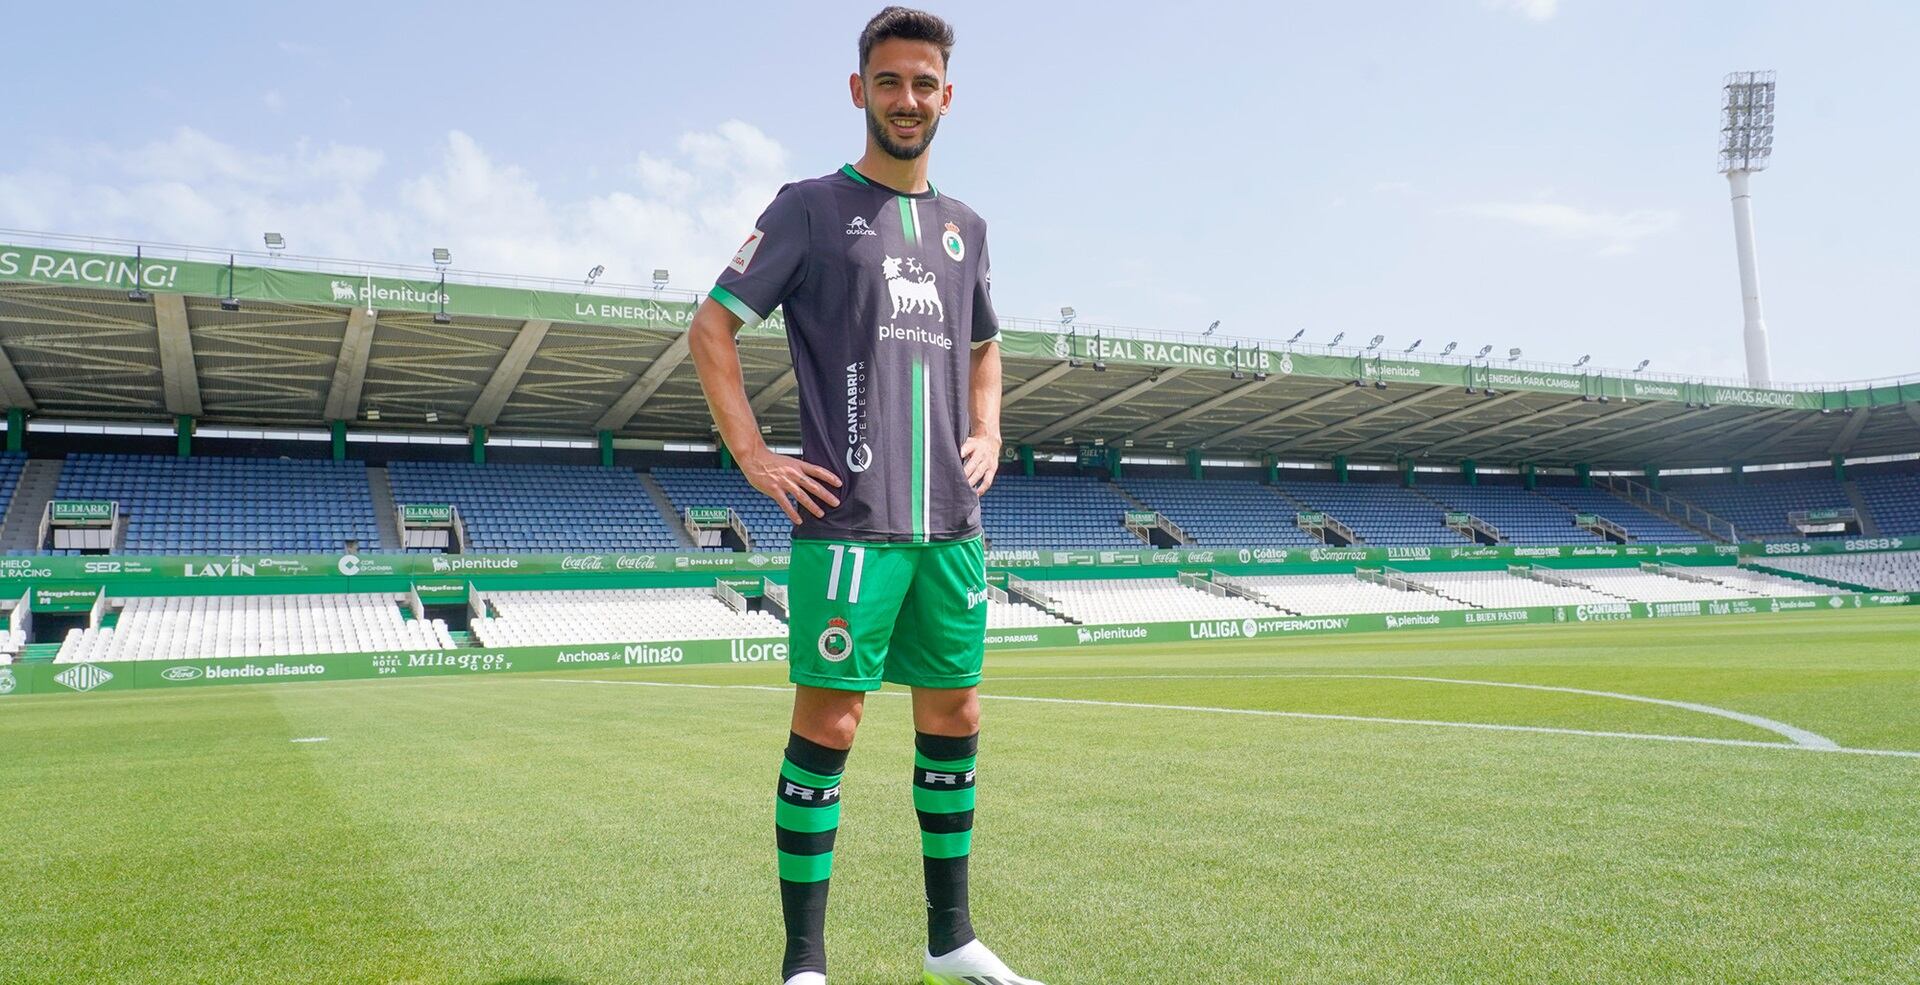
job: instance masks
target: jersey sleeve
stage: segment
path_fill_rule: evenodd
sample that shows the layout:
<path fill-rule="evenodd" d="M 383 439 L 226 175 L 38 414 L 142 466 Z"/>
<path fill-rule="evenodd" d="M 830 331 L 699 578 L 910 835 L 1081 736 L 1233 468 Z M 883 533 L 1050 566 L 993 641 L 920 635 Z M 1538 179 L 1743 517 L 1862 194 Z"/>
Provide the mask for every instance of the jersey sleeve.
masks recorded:
<path fill-rule="evenodd" d="M 765 320 L 801 285 L 806 269 L 806 257 L 810 241 L 810 228 L 805 205 L 799 187 L 792 185 L 784 186 L 756 222 L 756 226 L 719 276 L 709 296 L 751 327 Z"/>
<path fill-rule="evenodd" d="M 980 245 L 979 273 L 973 288 L 971 343 L 974 348 L 999 339 L 1000 329 L 999 321 L 991 300 L 991 264 L 985 236 L 983 229 Z"/>

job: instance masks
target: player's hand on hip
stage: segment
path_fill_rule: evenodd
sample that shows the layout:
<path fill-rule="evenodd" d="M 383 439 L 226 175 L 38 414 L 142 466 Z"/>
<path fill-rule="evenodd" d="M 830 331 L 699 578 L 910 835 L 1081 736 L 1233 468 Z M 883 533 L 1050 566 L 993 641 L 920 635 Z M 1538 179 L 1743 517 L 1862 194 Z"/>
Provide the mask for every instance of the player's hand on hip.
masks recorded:
<path fill-rule="evenodd" d="M 967 438 L 960 447 L 966 481 L 977 495 L 983 495 L 991 486 L 996 475 L 1002 446 L 999 438 L 993 436 L 976 434 Z"/>
<path fill-rule="evenodd" d="M 828 469 L 800 459 L 764 450 L 739 461 L 739 466 L 753 488 L 774 501 L 796 526 L 803 521 L 799 510 L 804 509 L 815 517 L 822 517 L 826 509 L 838 507 L 841 501 L 828 487 L 839 488 L 842 484 L 840 478 Z"/>

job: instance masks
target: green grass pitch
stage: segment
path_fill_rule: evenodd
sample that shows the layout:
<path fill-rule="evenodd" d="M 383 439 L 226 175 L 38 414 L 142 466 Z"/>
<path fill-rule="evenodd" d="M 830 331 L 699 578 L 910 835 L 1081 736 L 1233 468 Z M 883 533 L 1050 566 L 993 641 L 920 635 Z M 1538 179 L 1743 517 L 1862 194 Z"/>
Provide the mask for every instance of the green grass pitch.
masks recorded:
<path fill-rule="evenodd" d="M 1920 757 L 1796 749 L 1794 741 L 1863 750 L 1920 752 L 1920 609 L 1005 653 L 990 657 L 975 863 L 975 918 L 984 938 L 1017 967 L 1054 985 L 1132 982 L 1916 982 L 1920 970 Z M 773 779 L 787 726 L 783 668 L 764 664 L 0 699 L 0 982 L 470 983 L 474 985 L 774 981 L 780 943 L 771 833 Z M 908 792 L 911 723 L 903 696 L 874 696 L 849 768 L 829 930 L 834 985 L 903 985 L 916 980 L 923 927 L 915 821 Z M 1542 685 L 1690 702 L 1705 710 L 1555 690 L 1489 687 L 1457 681 Z M 1716 708 L 1801 729 L 1799 741 Z"/>

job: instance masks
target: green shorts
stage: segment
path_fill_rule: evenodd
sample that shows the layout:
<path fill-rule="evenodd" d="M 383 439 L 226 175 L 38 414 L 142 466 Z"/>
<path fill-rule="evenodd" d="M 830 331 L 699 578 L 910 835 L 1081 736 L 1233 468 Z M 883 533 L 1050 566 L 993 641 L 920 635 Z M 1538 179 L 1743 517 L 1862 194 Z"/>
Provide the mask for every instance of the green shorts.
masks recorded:
<path fill-rule="evenodd" d="M 982 673 L 987 607 L 983 544 L 978 537 L 961 541 L 928 543 L 882 543 L 812 540 L 793 541 L 789 574 L 789 678 L 796 684 L 843 690 L 872 691 L 885 681 L 914 687 L 957 688 L 977 686 Z"/>

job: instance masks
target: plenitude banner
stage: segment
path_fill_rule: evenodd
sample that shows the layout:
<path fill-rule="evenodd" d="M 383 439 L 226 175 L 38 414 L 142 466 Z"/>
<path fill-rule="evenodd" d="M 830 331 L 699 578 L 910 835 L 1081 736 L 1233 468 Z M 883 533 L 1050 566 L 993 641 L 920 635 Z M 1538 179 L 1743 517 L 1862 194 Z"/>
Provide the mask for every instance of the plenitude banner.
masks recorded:
<path fill-rule="evenodd" d="M 121 255 L 0 244 L 0 281 L 163 292 L 307 304 L 427 312 L 495 318 L 673 330 L 688 329 L 697 304 L 690 301 L 599 294 L 591 290 L 542 290 L 446 282 L 443 292 L 440 280 L 279 269 L 198 261 Z M 1000 339 L 1006 354 L 1031 358 L 1070 359 L 1330 379 L 1409 383 L 1565 394 L 1569 396 L 1815 410 L 1887 406 L 1920 401 L 1920 383 L 1828 391 L 1790 391 L 1474 364 L 1293 351 L 1271 346 L 1226 345 L 1008 328 Z M 777 312 L 747 335 L 784 336 L 783 312 Z"/>

